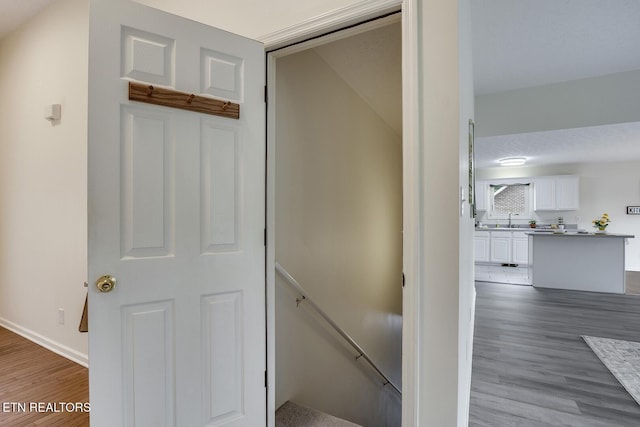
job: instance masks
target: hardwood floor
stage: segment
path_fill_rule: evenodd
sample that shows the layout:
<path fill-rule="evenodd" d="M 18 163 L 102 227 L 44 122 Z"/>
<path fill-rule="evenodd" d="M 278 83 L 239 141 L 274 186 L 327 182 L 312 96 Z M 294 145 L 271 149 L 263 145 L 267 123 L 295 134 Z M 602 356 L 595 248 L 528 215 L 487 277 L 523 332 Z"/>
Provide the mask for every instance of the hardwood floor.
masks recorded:
<path fill-rule="evenodd" d="M 0 426 L 20 427 L 25 426 L 52 426 L 77 427 L 89 425 L 89 414 L 85 405 L 88 400 L 88 373 L 87 369 L 32 342 L 4 328 L 0 328 Z"/>
<path fill-rule="evenodd" d="M 587 427 L 640 426 L 640 407 L 618 382 L 579 336 L 586 335 L 640 342 L 640 296 L 606 294 L 556 290 L 540 290 L 533 287 L 476 282 L 477 293 L 470 414 L 470 426 L 504 427 L 509 426 L 566 426 Z"/>

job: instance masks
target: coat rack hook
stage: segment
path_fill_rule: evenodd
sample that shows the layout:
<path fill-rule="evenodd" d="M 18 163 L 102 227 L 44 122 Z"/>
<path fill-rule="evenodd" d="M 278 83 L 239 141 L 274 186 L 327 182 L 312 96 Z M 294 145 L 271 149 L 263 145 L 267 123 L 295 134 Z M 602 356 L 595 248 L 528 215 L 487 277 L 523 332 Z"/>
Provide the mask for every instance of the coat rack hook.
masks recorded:
<path fill-rule="evenodd" d="M 187 102 L 186 100 L 187 104 L 191 104 L 193 100 L 195 97 L 195 95 L 194 94 L 190 94 L 188 97 Z"/>
<path fill-rule="evenodd" d="M 147 96 L 152 96 L 152 94 L 154 90 L 154 89 L 153 85 L 149 85 L 147 89 Z"/>
<path fill-rule="evenodd" d="M 221 108 L 222 108 L 223 111 L 227 111 L 225 110 L 230 106 L 231 102 L 229 101 L 228 101 L 224 103 Z"/>

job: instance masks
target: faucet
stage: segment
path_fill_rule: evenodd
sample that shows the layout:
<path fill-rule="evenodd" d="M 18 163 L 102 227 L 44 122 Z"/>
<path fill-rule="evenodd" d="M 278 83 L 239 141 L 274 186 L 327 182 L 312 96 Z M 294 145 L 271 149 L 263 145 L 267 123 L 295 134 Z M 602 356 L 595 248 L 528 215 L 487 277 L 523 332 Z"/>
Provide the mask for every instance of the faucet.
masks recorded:
<path fill-rule="evenodd" d="M 508 212 L 508 228 L 512 228 L 512 212 Z"/>

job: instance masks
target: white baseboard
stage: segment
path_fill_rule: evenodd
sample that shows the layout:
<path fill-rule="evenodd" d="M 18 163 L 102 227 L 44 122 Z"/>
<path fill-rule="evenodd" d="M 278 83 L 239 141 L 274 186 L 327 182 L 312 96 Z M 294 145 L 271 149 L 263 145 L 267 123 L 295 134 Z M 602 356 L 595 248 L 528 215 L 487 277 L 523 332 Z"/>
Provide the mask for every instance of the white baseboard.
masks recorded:
<path fill-rule="evenodd" d="M 88 368 L 88 355 L 77 351 L 23 327 L 3 318 L 0 318 L 0 326 L 1 326 L 47 349 L 76 363 Z"/>

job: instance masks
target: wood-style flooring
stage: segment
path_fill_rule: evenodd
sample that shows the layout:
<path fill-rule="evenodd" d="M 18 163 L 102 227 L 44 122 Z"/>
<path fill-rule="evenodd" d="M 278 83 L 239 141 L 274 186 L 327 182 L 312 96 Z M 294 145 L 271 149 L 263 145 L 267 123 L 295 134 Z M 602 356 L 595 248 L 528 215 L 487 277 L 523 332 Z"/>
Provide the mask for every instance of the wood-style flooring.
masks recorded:
<path fill-rule="evenodd" d="M 511 427 L 565 426 L 588 427 L 640 426 L 640 407 L 618 382 L 580 337 L 586 335 L 640 342 L 640 296 L 541 289 L 535 287 L 476 282 L 477 295 L 471 391 L 470 426 Z"/>
<path fill-rule="evenodd" d="M 89 412 L 75 411 L 75 406 L 65 405 L 85 404 L 88 400 L 88 370 L 81 366 L 34 343 L 4 328 L 0 328 L 0 426 L 20 427 L 24 426 L 65 427 L 89 426 Z M 75 412 L 68 412 L 73 408 Z"/>

